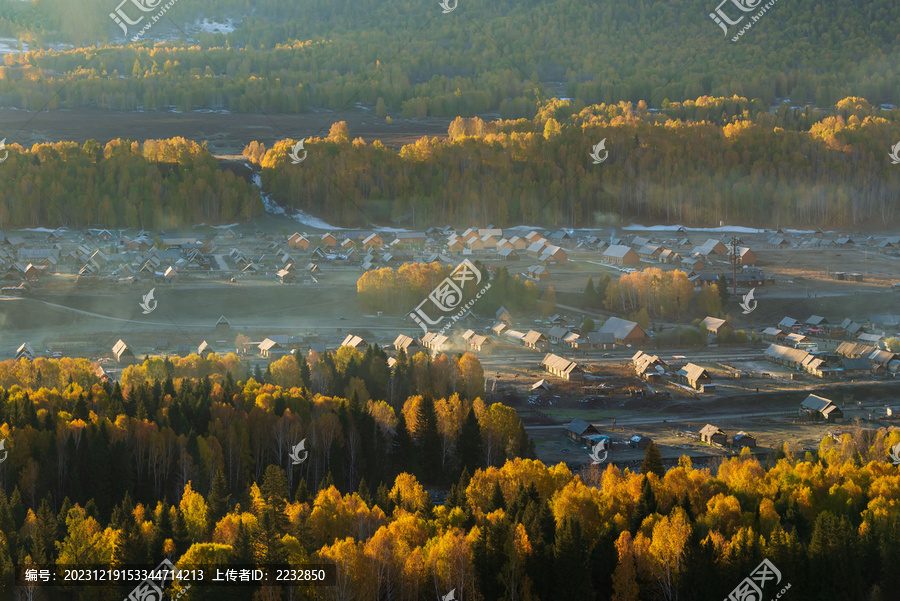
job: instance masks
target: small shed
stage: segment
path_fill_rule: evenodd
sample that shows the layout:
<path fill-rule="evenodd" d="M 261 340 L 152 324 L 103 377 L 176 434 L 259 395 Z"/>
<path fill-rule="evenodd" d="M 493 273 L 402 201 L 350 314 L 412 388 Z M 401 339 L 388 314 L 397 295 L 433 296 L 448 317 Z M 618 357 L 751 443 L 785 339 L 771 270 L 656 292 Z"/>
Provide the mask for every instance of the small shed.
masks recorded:
<path fill-rule="evenodd" d="M 747 447 L 752 448 L 756 447 L 756 438 L 743 431 L 741 431 L 733 436 L 732 442 L 733 446 L 739 448 Z"/>
<path fill-rule="evenodd" d="M 706 386 L 711 385 L 711 379 L 707 370 L 693 363 L 689 363 L 682 368 L 676 374 L 680 382 L 690 385 L 693 389 L 701 390 Z"/>
<path fill-rule="evenodd" d="M 707 424 L 701 429 L 700 433 L 701 441 L 711 444 L 716 444 L 724 446 L 727 444 L 727 437 L 726 433 L 716 426 L 711 424 Z"/>
<path fill-rule="evenodd" d="M 587 436 L 601 434 L 593 425 L 582 419 L 576 418 L 566 427 L 565 433 L 567 437 L 579 443 L 583 443 L 583 439 Z"/>
<path fill-rule="evenodd" d="M 633 434 L 630 438 L 628 443 L 630 447 L 640 450 L 646 449 L 646 447 L 653 441 L 648 437 L 637 434 Z"/>
<path fill-rule="evenodd" d="M 823 420 L 829 422 L 839 422 L 843 421 L 843 412 L 830 400 L 814 394 L 810 394 L 800 405 L 799 414 L 801 418 L 816 420 Z"/>

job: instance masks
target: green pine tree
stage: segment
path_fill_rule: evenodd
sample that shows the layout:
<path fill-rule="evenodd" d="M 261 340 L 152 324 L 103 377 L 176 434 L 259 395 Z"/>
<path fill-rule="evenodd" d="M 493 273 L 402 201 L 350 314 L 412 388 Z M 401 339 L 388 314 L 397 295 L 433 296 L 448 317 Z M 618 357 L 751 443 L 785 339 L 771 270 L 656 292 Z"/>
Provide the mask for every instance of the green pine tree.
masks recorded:
<path fill-rule="evenodd" d="M 661 479 L 665 476 L 665 468 L 663 464 L 662 457 L 658 447 L 655 442 L 651 441 L 646 448 L 644 457 L 641 466 L 641 473 L 644 474 L 654 473 Z"/>

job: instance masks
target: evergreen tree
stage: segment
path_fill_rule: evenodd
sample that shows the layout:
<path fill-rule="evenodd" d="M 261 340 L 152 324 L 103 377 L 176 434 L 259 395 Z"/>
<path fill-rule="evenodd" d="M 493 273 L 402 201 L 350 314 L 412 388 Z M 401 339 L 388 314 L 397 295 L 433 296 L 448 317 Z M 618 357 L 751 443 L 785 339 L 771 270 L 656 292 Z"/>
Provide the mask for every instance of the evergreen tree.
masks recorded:
<path fill-rule="evenodd" d="M 655 442 L 651 441 L 646 448 L 643 460 L 641 466 L 641 473 L 645 475 L 651 473 L 655 473 L 661 480 L 665 474 L 665 470 L 659 449 Z"/>
<path fill-rule="evenodd" d="M 36 515 L 33 539 L 33 550 L 32 559 L 37 563 L 47 563 L 53 560 L 55 555 L 55 543 L 57 539 L 57 519 L 50 506 L 48 494 L 42 501 Z"/>
<path fill-rule="evenodd" d="M 207 521 L 208 531 L 212 533 L 219 520 L 225 516 L 228 510 L 228 506 L 230 495 L 227 491 L 227 486 L 222 469 L 216 469 L 210 492 L 207 499 Z"/>
<path fill-rule="evenodd" d="M 416 444 L 422 472 L 420 475 L 422 480 L 432 482 L 444 479 L 440 473 L 441 463 L 441 444 L 437 426 L 437 418 L 432 400 L 430 395 L 425 395 L 419 409 L 416 427 L 418 434 Z"/>
<path fill-rule="evenodd" d="M 309 490 L 308 490 L 305 478 L 301 478 L 294 495 L 294 501 L 300 503 L 309 503 L 311 500 Z"/>
<path fill-rule="evenodd" d="M 191 543 L 185 519 L 183 513 L 178 505 L 174 505 L 172 509 L 174 512 L 174 517 L 172 530 L 173 540 L 176 550 L 176 554 L 180 556 L 186 552 Z"/>
<path fill-rule="evenodd" d="M 553 573 L 555 580 L 553 600 L 558 601 L 570 601 L 574 599 L 592 599 L 590 572 L 588 564 L 588 544 L 583 535 L 581 522 L 578 517 L 573 516 L 565 518 L 556 534 L 554 549 Z"/>
<path fill-rule="evenodd" d="M 232 548 L 230 559 L 232 564 L 241 564 L 246 565 L 253 564 L 254 558 L 254 552 L 252 538 L 250 534 L 244 525 L 243 520 L 239 520 L 237 530 Z"/>
<path fill-rule="evenodd" d="M 485 600 L 501 600 L 503 591 L 503 587 L 499 577 L 503 567 L 507 563 L 506 544 L 509 533 L 509 523 L 506 518 L 492 523 L 488 522 L 481 529 L 478 537 L 472 546 L 473 560 L 478 587 Z"/>
<path fill-rule="evenodd" d="M 588 279 L 583 294 L 583 306 L 586 308 L 590 308 L 596 306 L 596 295 L 597 295 L 592 275 Z"/>
<path fill-rule="evenodd" d="M 372 507 L 372 498 L 368 486 L 364 477 L 359 482 L 357 491 L 361 499 L 365 502 L 367 506 Z"/>
<path fill-rule="evenodd" d="M 506 504 L 499 481 L 495 481 L 490 502 L 490 511 L 495 511 L 499 509 L 506 510 Z"/>
<path fill-rule="evenodd" d="M 632 516 L 631 525 L 631 532 L 634 533 L 639 529 L 645 518 L 656 512 L 657 504 L 652 487 L 648 478 L 644 475 L 642 485 L 641 494 Z"/>
<path fill-rule="evenodd" d="M 721 305 L 723 308 L 726 307 L 730 297 L 728 283 L 727 279 L 724 273 L 720 274 L 717 280 L 717 286 L 719 294 Z"/>
<path fill-rule="evenodd" d="M 392 456 L 395 474 L 406 472 L 415 473 L 416 459 L 414 452 L 414 445 L 408 430 L 405 418 L 402 412 L 398 416 L 398 424 L 395 430 L 392 449 Z"/>
<path fill-rule="evenodd" d="M 375 501 L 377 506 L 388 516 L 392 515 L 395 506 L 393 501 L 390 496 L 390 490 L 386 484 L 383 481 L 377 488 Z"/>
<path fill-rule="evenodd" d="M 473 473 L 478 469 L 484 467 L 484 457 L 483 444 L 480 426 L 476 416 L 474 410 L 470 408 L 465 421 L 460 431 L 458 442 L 458 448 L 459 460 L 462 467 Z"/>

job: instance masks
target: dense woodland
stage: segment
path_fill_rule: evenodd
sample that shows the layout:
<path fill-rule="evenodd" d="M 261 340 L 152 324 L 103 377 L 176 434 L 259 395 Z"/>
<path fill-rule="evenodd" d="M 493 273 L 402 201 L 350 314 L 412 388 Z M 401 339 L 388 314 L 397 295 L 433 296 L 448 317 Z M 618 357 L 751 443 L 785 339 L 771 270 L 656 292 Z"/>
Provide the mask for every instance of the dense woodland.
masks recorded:
<path fill-rule="evenodd" d="M 668 103 L 662 112 L 651 112 L 644 103 L 588 106 L 562 99 L 544 103 L 534 119 L 487 121 L 458 118 L 450 125 L 448 139 L 424 138 L 397 151 L 352 137 L 346 122 L 334 123 L 326 137 L 307 139 L 308 160 L 298 167 L 290 164 L 289 153 L 296 140 L 282 140 L 269 149 L 255 141 L 246 147 L 243 154 L 262 171 L 263 189 L 284 205 L 301 209 L 341 226 L 365 226 L 392 221 L 411 228 L 450 224 L 542 225 L 603 226 L 630 220 L 708 225 L 722 220 L 756 226 L 896 226 L 900 174 L 887 155 L 900 134 L 899 111 L 880 111 L 861 98 L 842 99 L 831 116 L 819 109 L 790 110 L 785 104 L 772 115 L 754 100 L 704 97 L 692 102 Z M 182 138 L 136 142 L 118 139 L 105 144 L 62 142 L 24 148 L 10 141 L 0 186 L 0 228 L 95 225 L 149 229 L 249 220 L 263 212 L 259 190 L 244 178 L 221 168 L 204 146 Z M 593 165 L 588 151 L 602 139 L 610 155 L 603 164 Z"/>
<path fill-rule="evenodd" d="M 781 584 L 765 588 L 766 598 L 789 585 L 786 598 L 804 601 L 836 596 L 853 601 L 888 601 L 900 583 L 895 551 L 900 543 L 900 471 L 885 459 L 900 434 L 854 430 L 837 439 L 824 438 L 816 455 L 797 456 L 783 449 L 762 463 L 746 452 L 711 469 L 697 469 L 685 458 L 667 471 L 654 444 L 649 447 L 639 473 L 610 466 L 574 475 L 563 465 L 546 466 L 536 460 L 514 410 L 467 397 L 465 355 L 455 371 L 448 357 L 405 368 L 409 395 L 398 410 L 388 402 L 316 394 L 314 368 L 323 358 L 283 358 L 258 377 L 235 383 L 228 367 L 241 370 L 234 357 L 169 359 L 151 359 L 130 369 L 121 386 L 98 383 L 79 361 L 38 360 L 0 363 L 2 380 L 22 379 L 0 393 L 0 431 L 10 455 L 0 468 L 0 574 L 4 598 L 10 598 L 13 566 L 43 563 L 155 566 L 165 556 L 183 565 L 335 563 L 337 586 L 313 590 L 191 586 L 181 599 L 362 599 L 420 601 L 457 589 L 457 600 L 515 600 L 705 601 L 725 597 L 766 557 L 782 574 Z M 376 378 L 384 355 L 376 348 L 364 355 L 349 351 L 333 357 L 335 386 Z M 456 377 L 456 393 L 438 399 L 416 388 L 416 379 L 441 360 Z M 132 587 L 112 587 L 68 591 L 22 590 L 33 599 L 121 600 Z M 308 439 L 309 459 L 297 467 L 287 458 L 289 448 L 302 437 Z M 450 486 L 445 503 L 435 506 L 425 486 Z"/>
<path fill-rule="evenodd" d="M 81 146 L 73 142 L 38 144 L 26 149 L 15 143 L 9 144 L 4 152 L 3 173 L 0 183 L 0 228 L 40 226 L 82 228 L 97 225 L 112 227 L 153 230 L 199 223 L 229 223 L 249 220 L 261 213 L 263 207 L 258 189 L 245 179 L 220 169 L 216 160 L 203 146 L 180 137 L 166 140 L 147 140 L 142 143 L 116 139 L 102 146 L 91 140 Z"/>
<path fill-rule="evenodd" d="M 3 0 L 0 4 L 0 35 L 28 42 L 73 44 L 73 48 L 52 52 L 36 51 L 18 57 L 7 53 L 0 88 L 0 105 L 31 109 L 90 106 L 120 110 L 164 108 L 173 105 L 182 109 L 211 108 L 245 112 L 295 112 L 313 108 L 342 109 L 357 102 L 409 116 L 471 116 L 490 111 L 507 118 L 533 117 L 536 99 L 563 95 L 589 104 L 645 101 L 658 108 L 664 99 L 679 101 L 705 95 L 758 97 L 767 105 L 779 98 L 826 107 L 851 94 L 869 98 L 874 102 L 900 104 L 895 25 L 900 19 L 900 7 L 888 0 L 866 2 L 798 0 L 785 7 L 779 4 L 736 45 L 707 16 L 718 4 L 709 0 L 688 0 L 676 4 L 663 0 L 624 4 L 613 0 L 562 0 L 550 3 L 533 0 L 469 0 L 446 16 L 437 3 L 414 0 L 311 0 L 298 6 L 293 0 L 197 0 L 176 3 L 137 46 L 123 47 L 140 26 L 128 37 L 108 16 L 118 3 L 105 0 Z M 235 22 L 237 29 L 229 34 L 198 33 L 195 23 L 204 19 Z"/>
<path fill-rule="evenodd" d="M 861 98 L 841 100 L 833 117 L 813 109 L 759 112 L 748 99 L 701 98 L 694 102 L 668 104 L 664 113 L 651 112 L 644 103 L 588 106 L 565 100 L 547 102 L 533 120 L 490 121 L 458 118 L 450 126 L 448 139 L 424 138 L 395 152 L 380 144 L 351 139 L 345 123 L 334 124 L 328 136 L 305 141 L 309 157 L 298 170 L 289 164 L 288 153 L 295 140 L 285 140 L 269 150 L 254 142 L 244 154 L 261 165 L 263 184 L 279 201 L 344 225 L 366 224 L 374 220 L 391 220 L 412 228 L 451 223 L 463 227 L 474 223 L 563 225 L 577 227 L 610 225 L 631 219 L 660 223 L 717 224 L 719 220 L 756 226 L 825 225 L 844 227 L 867 223 L 881 227 L 897 225 L 900 170 L 894 169 L 887 153 L 900 137 L 899 111 L 879 111 Z M 590 149 L 603 139 L 609 155 L 601 165 L 591 164 Z"/>

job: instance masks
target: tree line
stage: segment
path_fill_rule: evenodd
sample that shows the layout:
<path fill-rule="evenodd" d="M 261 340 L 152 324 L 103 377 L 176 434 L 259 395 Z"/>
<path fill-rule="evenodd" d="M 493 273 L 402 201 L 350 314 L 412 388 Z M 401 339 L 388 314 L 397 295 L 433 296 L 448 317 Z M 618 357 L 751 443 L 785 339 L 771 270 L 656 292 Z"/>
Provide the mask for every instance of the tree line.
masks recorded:
<path fill-rule="evenodd" d="M 159 229 L 199 223 L 227 223 L 250 220 L 262 212 L 262 202 L 257 188 L 231 171 L 220 169 L 216 160 L 203 145 L 179 137 L 165 140 L 147 140 L 141 143 L 116 138 L 102 147 L 91 139 L 81 146 L 73 142 L 35 144 L 28 150 L 16 143 L 8 145 L 8 157 L 3 164 L 5 176 L 0 181 L 0 228 L 35 227 L 41 226 L 82 228 L 97 224 L 107 227 L 139 229 Z"/>
<path fill-rule="evenodd" d="M 697 469 L 686 456 L 667 471 L 654 444 L 647 448 L 640 472 L 596 465 L 576 476 L 562 464 L 549 467 L 534 459 L 512 458 L 497 466 L 463 469 L 443 504 L 436 505 L 418 478 L 405 472 L 374 490 L 362 483 L 352 493 L 327 482 L 314 493 L 302 479 L 294 490 L 285 469 L 273 463 L 243 489 L 230 487 L 222 469 L 216 468 L 208 490 L 200 490 L 189 480 L 174 497 L 142 502 L 125 492 L 105 515 L 92 499 L 83 504 L 66 498 L 57 509 L 48 497 L 32 506 L 18 488 L 0 494 L 0 576 L 7 587 L 13 565 L 55 561 L 72 564 L 154 564 L 168 556 L 180 566 L 202 565 L 209 570 L 235 565 L 324 562 L 336 565 L 337 582 L 333 589 L 264 586 L 256 590 L 238 587 L 177 586 L 188 601 L 213 598 L 233 600 L 342 598 L 416 601 L 456 590 L 456 598 L 491 601 L 507 599 L 560 601 L 574 599 L 697 601 L 728 597 L 766 558 L 781 576 L 761 583 L 766 599 L 789 587 L 789 594 L 800 601 L 837 594 L 852 601 L 886 601 L 900 583 L 894 552 L 900 540 L 896 503 L 897 469 L 887 461 L 887 450 L 900 440 L 900 433 L 870 435 L 856 429 L 835 440 L 825 436 L 816 454 L 796 455 L 783 448 L 762 462 L 745 451 L 713 468 Z M 124 597 L 130 587 L 79 587 L 76 598 L 94 601 Z M 55 598 L 75 598 L 75 592 L 56 589 Z"/>
<path fill-rule="evenodd" d="M 289 0 L 257 2 L 251 15 L 240 0 L 196 2 L 167 13 L 176 23 L 156 22 L 151 35 L 173 40 L 161 43 L 152 38 L 135 45 L 123 31 L 107 15 L 111 9 L 105 0 L 84 0 L 77 7 L 64 0 L 39 0 L 27 3 L 8 1 L 0 4 L 0 32 L 29 43 L 65 42 L 76 47 L 6 56 L 0 91 L 4 105 L 30 109 L 93 106 L 118 110 L 165 108 L 172 105 L 184 110 L 211 108 L 245 112 L 297 112 L 313 108 L 341 109 L 358 100 L 373 108 L 379 104 L 406 117 L 473 115 L 498 111 L 503 118 L 533 118 L 537 99 L 563 95 L 589 104 L 645 101 L 658 108 L 663 101 L 736 94 L 759 99 L 768 106 L 785 97 L 795 105 L 829 106 L 851 94 L 900 105 L 900 83 L 896 66 L 883 54 L 895 41 L 889 24 L 898 21 L 898 7 L 886 0 L 876 0 L 861 7 L 847 0 L 835 1 L 824 14 L 812 0 L 796 2 L 790 19 L 772 20 L 741 41 L 742 52 L 725 52 L 720 29 L 706 16 L 713 9 L 706 0 L 690 0 L 676 8 L 662 0 L 624 7 L 611 0 L 564 0 L 552 3 L 502 1 L 468 4 L 465 21 L 440 18 L 434 6 L 411 0 L 310 1 L 299 16 Z M 231 20 L 242 15 L 230 34 L 197 32 L 196 20 Z M 798 32 L 800 23 L 821 34 L 820 43 L 811 47 Z M 521 31 L 534 31 L 534 37 L 522 38 Z M 602 56 L 584 48 L 604 48 Z"/>
<path fill-rule="evenodd" d="M 244 154 L 261 166 L 264 188 L 282 203 L 349 226 L 390 220 L 412 228 L 451 223 L 463 228 L 477 222 L 505 226 L 537 222 L 553 225 L 601 227 L 634 219 L 650 222 L 708 224 L 722 220 L 754 226 L 897 224 L 899 175 L 891 167 L 888 152 L 900 135 L 895 112 L 879 111 L 861 98 L 847 98 L 833 114 L 795 111 L 735 112 L 749 101 L 700 98 L 696 103 L 669 103 L 669 111 L 685 117 L 650 111 L 644 103 L 588 106 L 564 99 L 544 103 L 534 119 L 485 121 L 459 118 L 450 125 L 448 139 L 422 138 L 397 152 L 350 137 L 345 123 L 337 124 L 327 137 L 307 139 L 309 158 L 300 169 L 285 169 L 294 140 L 279 141 L 272 149 L 250 146 Z M 609 157 L 600 165 L 593 165 L 588 152 L 603 139 Z M 788 129 L 808 122 L 808 130 Z"/>

